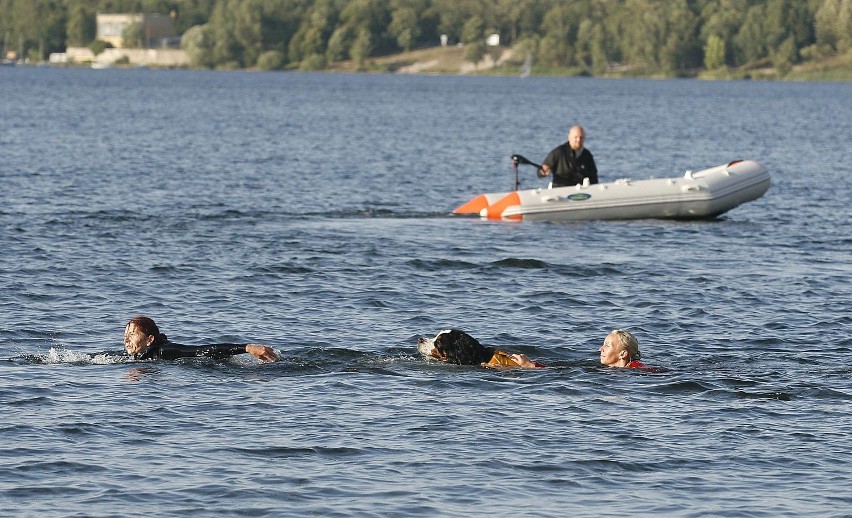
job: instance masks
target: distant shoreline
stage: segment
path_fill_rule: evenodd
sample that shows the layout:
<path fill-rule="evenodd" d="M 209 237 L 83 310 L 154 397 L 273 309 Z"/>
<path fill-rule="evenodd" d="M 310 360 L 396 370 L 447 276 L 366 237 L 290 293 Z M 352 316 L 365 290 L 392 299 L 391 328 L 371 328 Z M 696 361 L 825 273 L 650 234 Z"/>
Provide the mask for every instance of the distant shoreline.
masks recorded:
<path fill-rule="evenodd" d="M 458 75 L 479 75 L 520 76 L 526 53 L 507 47 L 496 48 L 479 63 L 474 64 L 464 60 L 464 49 L 456 46 L 423 48 L 396 54 L 369 58 L 364 70 L 355 70 L 351 61 L 336 62 L 326 70 L 342 72 L 384 72 L 404 74 Z M 646 72 L 640 69 L 611 64 L 606 74 L 594 75 L 581 67 L 561 68 L 540 67 L 533 63 L 529 75 L 535 77 L 571 77 L 582 76 L 606 78 L 635 78 L 658 79 L 687 78 L 706 80 L 759 80 L 852 82 L 852 60 L 843 56 L 835 56 L 818 62 L 808 62 L 795 65 L 789 73 L 780 78 L 773 67 L 764 64 L 750 68 L 710 70 L 702 69 L 677 71 L 668 75 L 657 72 Z"/>
<path fill-rule="evenodd" d="M 464 60 L 464 47 L 448 46 L 423 48 L 401 53 L 367 58 L 362 69 L 356 69 L 352 61 L 335 62 L 324 68 L 312 69 L 285 68 L 286 71 L 336 72 L 341 73 L 380 73 L 425 75 L 556 77 L 592 77 L 614 79 L 631 78 L 658 79 L 739 80 L 774 80 L 781 81 L 852 82 L 852 56 L 834 56 L 818 61 L 810 61 L 795 65 L 787 74 L 780 76 L 774 68 L 765 63 L 748 68 L 708 70 L 704 69 L 681 70 L 668 74 L 612 63 L 604 74 L 595 75 L 583 67 L 545 67 L 532 64 L 527 73 L 522 73 L 527 53 L 508 47 L 495 47 L 477 64 Z M 162 64 L 150 61 L 142 63 L 135 62 L 129 49 L 110 49 L 115 55 L 129 56 L 109 64 L 109 59 L 96 59 L 92 61 L 59 63 L 17 63 L 4 61 L 3 65 L 20 66 L 58 66 L 63 67 L 181 69 L 192 69 L 183 61 L 172 58 Z M 222 71 L 265 71 L 258 68 L 217 68 Z"/>

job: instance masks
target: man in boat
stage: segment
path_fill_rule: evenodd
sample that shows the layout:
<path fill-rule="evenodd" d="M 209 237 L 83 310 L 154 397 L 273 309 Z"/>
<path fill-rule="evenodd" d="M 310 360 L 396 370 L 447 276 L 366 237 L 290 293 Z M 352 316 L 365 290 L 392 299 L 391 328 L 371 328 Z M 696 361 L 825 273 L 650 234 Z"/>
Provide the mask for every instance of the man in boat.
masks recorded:
<path fill-rule="evenodd" d="M 572 186 L 583 183 L 584 178 L 588 178 L 590 184 L 598 184 L 597 168 L 591 152 L 583 146 L 585 139 L 585 132 L 582 126 L 575 125 L 570 128 L 566 143 L 559 146 L 551 151 L 542 163 L 540 175 L 545 176 L 553 175 L 552 187 Z"/>

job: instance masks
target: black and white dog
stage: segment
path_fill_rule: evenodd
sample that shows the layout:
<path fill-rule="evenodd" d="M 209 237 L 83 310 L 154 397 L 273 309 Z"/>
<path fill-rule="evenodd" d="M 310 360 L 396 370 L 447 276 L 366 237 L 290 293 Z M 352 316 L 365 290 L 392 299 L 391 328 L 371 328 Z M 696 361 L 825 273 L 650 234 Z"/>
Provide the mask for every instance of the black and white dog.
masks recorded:
<path fill-rule="evenodd" d="M 478 365 L 490 367 L 521 367 L 532 368 L 545 366 L 537 362 L 530 361 L 524 354 L 512 354 L 490 347 L 483 346 L 480 342 L 466 332 L 456 329 L 448 329 L 440 332 L 433 338 L 420 338 L 418 342 L 418 351 L 423 355 L 428 358 L 458 365 Z"/>
<path fill-rule="evenodd" d="M 494 349 L 485 347 L 468 333 L 457 329 L 448 329 L 440 332 L 433 338 L 420 338 L 418 342 L 418 351 L 426 357 L 454 364 L 465 365 L 479 365 L 487 362 L 492 358 Z"/>

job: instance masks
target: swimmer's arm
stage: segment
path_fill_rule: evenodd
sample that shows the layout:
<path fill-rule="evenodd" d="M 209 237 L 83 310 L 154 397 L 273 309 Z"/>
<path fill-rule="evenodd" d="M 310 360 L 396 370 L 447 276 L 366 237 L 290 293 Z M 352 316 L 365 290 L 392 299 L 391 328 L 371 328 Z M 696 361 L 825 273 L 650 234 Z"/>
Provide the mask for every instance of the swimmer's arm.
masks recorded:
<path fill-rule="evenodd" d="M 526 368 L 535 368 L 544 367 L 539 363 L 531 360 L 523 354 L 512 354 L 511 357 L 519 367 Z"/>
<path fill-rule="evenodd" d="M 249 343 L 240 345 L 232 344 L 222 344 L 214 346 L 206 346 L 214 349 L 205 354 L 216 358 L 224 358 L 239 354 L 247 353 L 262 361 L 267 361 L 269 362 L 277 360 L 277 356 L 271 347 L 260 344 Z"/>
<path fill-rule="evenodd" d="M 263 361 L 273 361 L 277 360 L 277 356 L 271 347 L 259 344 L 216 344 L 200 346 L 191 346 L 169 343 L 162 351 L 162 358 L 168 360 L 186 357 L 190 357 L 205 356 L 217 359 L 224 359 L 235 355 L 247 353 Z"/>
<path fill-rule="evenodd" d="M 529 358 L 522 354 L 510 354 L 497 350 L 489 362 L 483 363 L 480 366 L 491 368 L 502 369 L 518 367 L 525 368 L 536 368 L 543 367 L 542 364 L 532 361 Z M 497 357 L 503 357 L 502 363 Z"/>

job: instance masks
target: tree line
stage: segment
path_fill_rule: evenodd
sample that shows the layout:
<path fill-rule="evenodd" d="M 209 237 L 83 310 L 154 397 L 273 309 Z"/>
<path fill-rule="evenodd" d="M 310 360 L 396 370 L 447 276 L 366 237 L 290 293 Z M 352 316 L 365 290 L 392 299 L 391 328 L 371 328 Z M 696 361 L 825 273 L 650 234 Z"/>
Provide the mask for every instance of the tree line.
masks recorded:
<path fill-rule="evenodd" d="M 69 46 L 91 46 L 95 41 L 95 13 L 150 13 L 171 14 L 194 67 L 322 70 L 337 62 L 350 59 L 355 69 L 366 69 L 369 58 L 436 45 L 443 33 L 451 44 L 462 43 L 466 60 L 477 62 L 490 50 L 484 42 L 488 34 L 499 33 L 502 46 L 514 46 L 532 57 L 538 67 L 575 68 L 593 75 L 603 75 L 616 64 L 646 73 L 673 74 L 688 70 L 765 65 L 773 66 L 782 73 L 799 62 L 852 53 L 852 0 L 0 0 L 0 42 L 5 50 L 16 50 L 18 54 L 38 61 Z"/>

